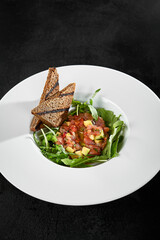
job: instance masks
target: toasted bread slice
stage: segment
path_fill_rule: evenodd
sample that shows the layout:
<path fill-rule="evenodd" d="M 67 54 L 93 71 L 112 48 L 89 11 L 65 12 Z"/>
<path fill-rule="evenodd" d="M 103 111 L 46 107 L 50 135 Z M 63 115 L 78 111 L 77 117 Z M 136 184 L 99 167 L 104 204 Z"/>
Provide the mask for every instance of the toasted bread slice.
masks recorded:
<path fill-rule="evenodd" d="M 53 98 L 53 97 L 43 102 L 36 107 L 31 111 L 32 113 L 33 114 L 38 117 L 41 121 L 49 126 L 57 127 L 60 126 L 67 117 L 68 111 L 72 102 L 73 97 L 75 89 L 75 83 L 72 83 L 70 84 L 58 93 L 55 95 L 59 95 L 58 96 Z"/>
<path fill-rule="evenodd" d="M 51 68 L 49 68 L 48 73 L 47 79 L 44 87 L 43 92 L 41 96 L 40 103 L 54 96 L 54 94 L 58 92 L 59 90 L 59 74 L 57 73 L 57 69 L 53 67 Z"/>
<path fill-rule="evenodd" d="M 44 101 L 52 97 L 54 97 L 54 96 L 58 91 L 59 93 L 59 76 L 57 72 L 56 68 L 52 67 L 53 68 L 49 68 L 48 73 L 47 79 L 44 87 L 43 92 L 41 96 L 39 104 L 40 104 Z M 30 128 L 31 131 L 36 131 L 41 122 L 40 119 L 35 116 L 34 116 L 31 123 Z"/>

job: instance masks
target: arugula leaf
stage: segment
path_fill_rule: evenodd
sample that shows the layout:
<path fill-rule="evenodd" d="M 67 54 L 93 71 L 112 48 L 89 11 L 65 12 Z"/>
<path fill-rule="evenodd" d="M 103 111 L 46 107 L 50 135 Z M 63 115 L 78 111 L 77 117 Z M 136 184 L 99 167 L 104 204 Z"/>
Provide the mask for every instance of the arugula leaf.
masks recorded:
<path fill-rule="evenodd" d="M 87 163 L 91 163 L 104 162 L 106 161 L 106 156 L 104 155 L 102 156 L 97 156 L 90 158 L 86 157 L 82 158 L 79 158 L 73 159 L 71 165 L 70 163 L 70 167 L 76 167 L 81 164 Z"/>
<path fill-rule="evenodd" d="M 46 135 L 43 130 L 42 128 L 41 130 L 42 134 L 43 134 L 46 146 L 47 149 L 49 146 L 49 145 Z"/>
<path fill-rule="evenodd" d="M 72 167 L 90 167 L 94 165 L 89 165 L 90 163 L 94 164 L 92 163 L 99 163 L 104 162 L 106 161 L 106 157 L 108 157 L 104 155 L 102 156 L 96 156 L 91 158 L 85 157 L 76 158 L 72 159 L 66 158 L 60 160 L 66 165 Z"/>
<path fill-rule="evenodd" d="M 85 101 L 84 103 L 79 101 L 78 101 L 74 99 L 72 101 L 72 107 L 74 107 L 74 109 L 68 113 L 70 114 L 68 115 L 76 115 L 74 114 L 78 115 L 80 113 L 89 112 L 88 105 Z"/>
<path fill-rule="evenodd" d="M 102 152 L 102 155 L 106 155 L 107 157 L 107 159 L 109 159 L 111 155 L 111 143 L 108 141 L 105 147 Z"/>
<path fill-rule="evenodd" d="M 118 120 L 119 120 L 120 116 L 119 114 L 118 118 L 113 112 L 109 110 L 105 110 L 104 108 L 98 108 L 97 111 L 99 116 L 102 117 L 105 122 L 105 124 L 111 128 L 112 128 L 114 123 Z"/>
<path fill-rule="evenodd" d="M 124 135 L 125 125 L 122 130 L 122 132 L 120 136 L 119 137 L 119 138 L 117 149 L 118 154 L 119 153 L 123 146 L 124 142 Z"/>
<path fill-rule="evenodd" d="M 56 134 L 55 131 L 45 124 L 43 124 L 49 131 L 50 129 L 50 131 L 53 135 L 54 136 L 50 135 L 50 139 L 51 141 L 56 142 L 57 140 Z M 48 138 L 48 134 L 47 136 L 47 140 L 49 140 Z"/>
<path fill-rule="evenodd" d="M 78 115 L 79 104 L 78 106 L 77 104 L 76 109 L 76 115 Z"/>
<path fill-rule="evenodd" d="M 49 128 L 46 124 L 45 128 L 41 129 L 41 130 L 34 133 L 33 132 L 33 137 L 35 141 L 41 152 L 44 156 L 52 161 L 61 165 L 64 165 L 64 163 L 60 160 L 69 157 L 69 155 L 65 150 L 62 145 L 55 144 L 55 142 L 57 141 L 56 134 L 57 130 L 58 132 L 58 128 Z"/>
<path fill-rule="evenodd" d="M 120 138 L 122 140 L 123 137 L 121 137 L 123 133 L 123 130 L 125 126 L 123 121 L 119 120 L 120 116 L 118 117 L 116 117 L 112 111 L 108 111 L 104 109 L 100 108 L 102 109 L 97 109 L 100 115 L 101 116 L 102 116 L 104 120 L 110 127 L 110 135 L 106 146 L 103 150 L 102 154 L 107 155 L 107 159 L 114 158 L 112 157 L 118 156 L 118 151 L 119 145 L 118 147 L 119 141 Z M 121 143 L 122 145 L 122 142 Z"/>
<path fill-rule="evenodd" d="M 40 147 L 41 143 L 39 139 L 39 137 L 38 139 L 35 131 L 33 134 L 33 138 L 37 146 Z"/>
<path fill-rule="evenodd" d="M 77 100 L 76 101 L 73 97 L 72 102 L 72 106 L 77 106 L 78 104 L 81 105 L 81 102 Z"/>
<path fill-rule="evenodd" d="M 90 102 L 90 105 L 93 105 L 93 99 L 96 95 L 101 89 L 97 89 L 93 95 L 92 96 L 89 102 Z"/>
<path fill-rule="evenodd" d="M 96 95 L 101 89 L 97 89 L 94 94 L 93 94 L 91 99 L 93 99 Z"/>
<path fill-rule="evenodd" d="M 97 121 L 98 119 L 98 115 L 97 111 L 92 105 L 88 105 L 88 109 L 89 108 L 93 118 L 94 119 Z"/>
<path fill-rule="evenodd" d="M 88 163 L 81 163 L 83 164 L 79 164 L 79 165 L 75 167 L 78 168 L 83 168 L 92 167 L 94 166 Z"/>
<path fill-rule="evenodd" d="M 68 158 L 65 158 L 61 160 L 65 165 L 70 166 L 73 160 Z"/>
<path fill-rule="evenodd" d="M 119 136 L 112 144 L 111 152 L 111 156 L 112 158 L 118 156 L 119 154 L 117 151 L 118 144 L 119 140 Z"/>
<path fill-rule="evenodd" d="M 91 106 L 92 104 L 93 106 L 93 99 L 90 99 L 89 101 Z"/>
<path fill-rule="evenodd" d="M 79 113 L 90 112 L 93 118 L 96 120 L 98 119 L 98 114 L 96 108 L 93 107 L 93 99 L 96 95 L 101 89 L 97 89 L 93 95 L 92 96 L 88 104 L 88 101 L 84 102 L 81 102 L 77 100 L 73 99 L 72 102 L 72 107 L 76 108 L 69 113 L 71 115 L 76 115 L 74 114 L 78 115 Z"/>

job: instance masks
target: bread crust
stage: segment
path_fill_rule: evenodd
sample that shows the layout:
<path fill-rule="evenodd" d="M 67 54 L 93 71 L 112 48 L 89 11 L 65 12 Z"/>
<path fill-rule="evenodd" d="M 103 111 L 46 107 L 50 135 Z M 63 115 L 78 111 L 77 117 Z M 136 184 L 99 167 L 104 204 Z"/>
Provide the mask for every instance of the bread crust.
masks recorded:
<path fill-rule="evenodd" d="M 40 104 L 46 100 L 50 98 L 53 98 L 55 94 L 59 92 L 59 74 L 57 73 L 57 69 L 53 67 L 51 67 L 50 69 L 49 67 L 47 78 L 40 100 L 39 104 Z M 36 131 L 41 123 L 41 119 L 35 116 L 34 116 L 31 122 L 30 126 L 30 130 L 32 131 Z"/>
<path fill-rule="evenodd" d="M 49 98 L 48 100 L 44 101 L 32 110 L 31 112 L 37 117 L 44 123 L 50 126 L 57 127 L 61 125 L 63 121 L 67 118 L 69 108 L 72 102 L 73 97 L 75 89 L 75 83 L 71 83 L 66 87 L 56 94 L 56 97 Z"/>

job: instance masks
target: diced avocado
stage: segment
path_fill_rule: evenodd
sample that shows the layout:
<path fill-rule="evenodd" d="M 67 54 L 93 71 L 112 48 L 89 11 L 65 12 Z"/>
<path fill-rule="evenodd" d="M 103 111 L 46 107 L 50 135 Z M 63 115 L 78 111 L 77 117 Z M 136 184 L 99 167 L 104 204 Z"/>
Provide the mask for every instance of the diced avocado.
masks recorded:
<path fill-rule="evenodd" d="M 66 122 L 68 121 L 65 122 L 68 127 L 70 124 L 70 122 Z"/>
<path fill-rule="evenodd" d="M 78 151 L 76 151 L 75 154 L 79 155 L 77 156 L 82 156 L 82 151 L 80 150 Z"/>
<path fill-rule="evenodd" d="M 97 144 L 102 143 L 103 140 L 95 140 L 96 145 Z"/>
<path fill-rule="evenodd" d="M 70 137 L 71 135 L 72 134 L 68 133 L 67 132 L 66 137 Z"/>
<path fill-rule="evenodd" d="M 91 120 L 86 120 L 85 122 L 84 120 L 84 124 L 87 128 L 88 125 L 92 125 L 92 124 Z"/>
<path fill-rule="evenodd" d="M 92 140 L 94 140 L 94 135 L 90 135 L 89 138 Z"/>
<path fill-rule="evenodd" d="M 100 135 L 96 136 L 95 139 L 96 140 L 98 140 L 104 138 L 104 131 L 102 129 Z"/>
<path fill-rule="evenodd" d="M 74 149 L 70 147 L 67 147 L 66 150 L 67 151 L 71 153 L 75 152 L 74 151 Z"/>
<path fill-rule="evenodd" d="M 82 154 L 86 156 L 89 152 L 91 150 L 89 148 L 85 147 L 83 147 L 82 150 Z"/>

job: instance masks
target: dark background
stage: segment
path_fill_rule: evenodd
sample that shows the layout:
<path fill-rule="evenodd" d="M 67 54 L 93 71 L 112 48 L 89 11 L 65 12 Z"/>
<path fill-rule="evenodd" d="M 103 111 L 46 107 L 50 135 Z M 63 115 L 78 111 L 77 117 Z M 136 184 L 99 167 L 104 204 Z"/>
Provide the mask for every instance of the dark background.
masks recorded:
<path fill-rule="evenodd" d="M 8 0 L 0 2 L 0 98 L 15 85 L 24 79 L 38 72 L 45 70 L 50 66 L 61 66 L 73 64 L 86 64 L 103 66 L 119 70 L 137 78 L 148 86 L 160 97 L 160 1 L 144 0 L 134 1 L 130 0 L 86 1 L 61 0 L 45 1 L 28 1 Z M 78 207 L 53 204 L 39 200 L 27 195 L 16 188 L 1 175 L 0 180 L 0 240 L 52 239 L 61 240 L 76 239 L 117 240 L 139 240 L 158 239 L 159 217 L 159 205 L 160 199 L 158 195 L 160 179 L 159 172 L 152 180 L 139 190 L 127 196 L 112 202 L 91 206 Z"/>

